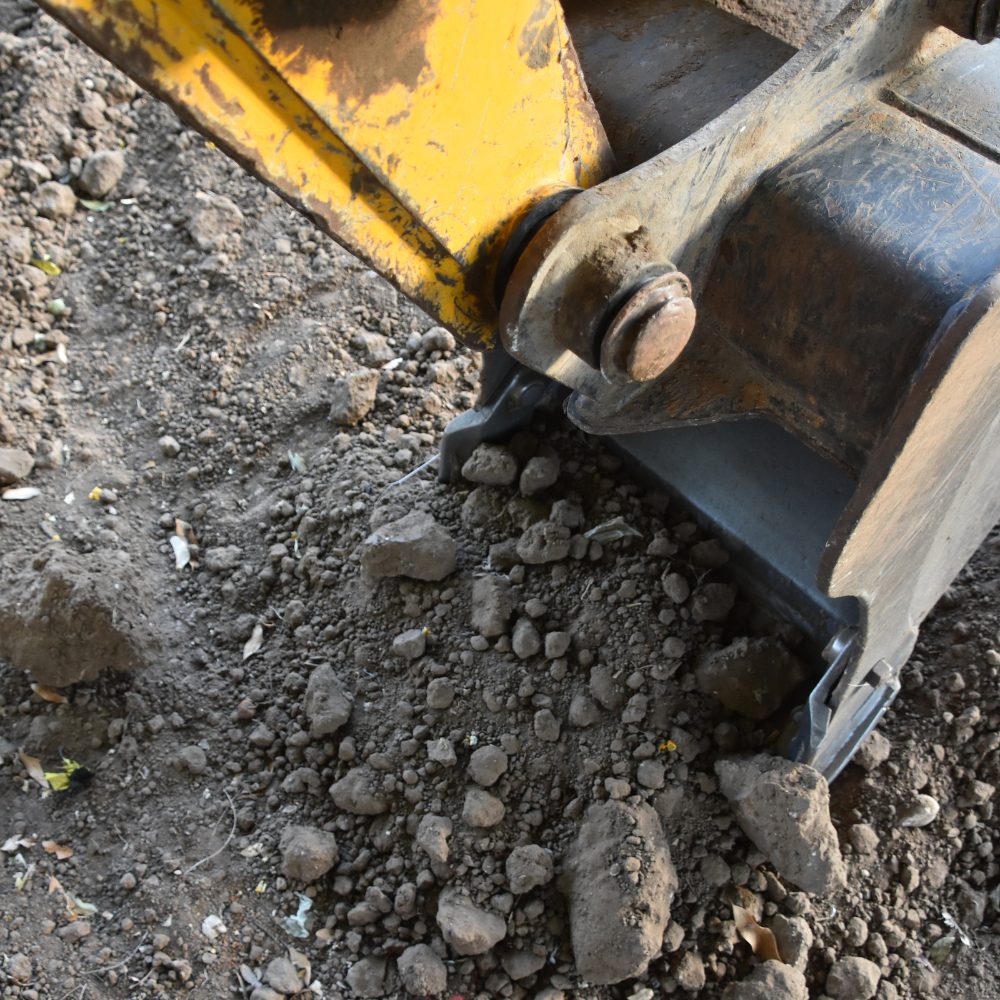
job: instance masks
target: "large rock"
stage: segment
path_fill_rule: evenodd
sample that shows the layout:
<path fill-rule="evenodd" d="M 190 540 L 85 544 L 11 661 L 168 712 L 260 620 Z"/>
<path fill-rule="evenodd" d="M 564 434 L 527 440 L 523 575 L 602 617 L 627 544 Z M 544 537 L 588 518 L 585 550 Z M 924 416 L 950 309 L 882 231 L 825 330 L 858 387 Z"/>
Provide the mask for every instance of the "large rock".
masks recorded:
<path fill-rule="evenodd" d="M 530 891 L 551 881 L 554 871 L 554 862 L 550 852 L 536 844 L 515 847 L 508 856 L 505 868 L 510 891 L 519 895 Z"/>
<path fill-rule="evenodd" d="M 696 679 L 702 691 L 715 697 L 727 708 L 754 720 L 762 720 L 777 711 L 790 693 L 805 679 L 805 671 L 800 661 L 790 653 L 781 641 L 772 637 L 754 639 L 740 638 L 725 648 L 702 656 L 696 668 Z"/>
<path fill-rule="evenodd" d="M 447 985 L 447 969 L 440 957 L 426 944 L 416 944 L 405 949 L 397 958 L 397 967 L 400 979 L 405 990 L 413 996 L 422 997 L 434 996 L 443 992 Z"/>
<path fill-rule="evenodd" d="M 480 635 L 491 638 L 501 636 L 506 632 L 513 608 L 509 582 L 506 578 L 496 575 L 480 576 L 473 582 L 472 595 L 471 624 Z"/>
<path fill-rule="evenodd" d="M 35 464 L 33 456 L 23 449 L 13 448 L 0 448 L 0 486 L 6 486 L 26 478 L 32 470 Z"/>
<path fill-rule="evenodd" d="M 125 156 L 120 150 L 99 150 L 88 157 L 82 169 L 79 180 L 80 186 L 91 198 L 101 199 L 107 196 L 120 181 L 125 169 Z"/>
<path fill-rule="evenodd" d="M 641 975 L 660 950 L 677 881 L 666 840 L 656 813 L 647 805 L 630 806 L 615 800 L 590 806 L 565 863 L 572 942 L 577 970 L 583 979 L 593 984 L 611 984 Z"/>
<path fill-rule="evenodd" d="M 282 855 L 282 871 L 286 877 L 303 882 L 310 882 L 322 877 L 339 859 L 339 851 L 334 835 L 328 832 L 314 827 L 290 824 L 283 830 L 279 843 L 279 849 Z"/>
<path fill-rule="evenodd" d="M 395 995 L 395 975 L 388 959 L 384 957 L 367 956 L 352 965 L 347 974 L 347 981 L 355 996 L 365 998 L 377 998 Z"/>
<path fill-rule="evenodd" d="M 731 802 L 740 826 L 757 847 L 766 854 L 781 875 L 805 891 L 819 893 L 838 889 L 846 885 L 846 871 L 829 811 L 829 792 L 826 780 L 812 767 L 763 754 L 751 758 L 720 760 L 715 764 L 721 790 Z"/>
<path fill-rule="evenodd" d="M 439 897 L 436 919 L 444 939 L 458 955 L 480 955 L 490 950 L 506 936 L 506 924 L 502 918 L 477 906 L 456 888 L 445 888 Z"/>
<path fill-rule="evenodd" d="M 243 225 L 243 216 L 238 206 L 226 196 L 210 195 L 200 195 L 187 221 L 187 231 L 194 242 L 202 251 L 211 251 L 219 249 L 225 244 L 230 235 L 239 233 Z"/>
<path fill-rule="evenodd" d="M 315 737 L 327 736 L 335 733 L 349 720 L 353 702 L 353 696 L 344 686 L 330 664 L 322 664 L 313 670 L 310 676 L 306 691 L 304 706 L 305 713 L 310 725 L 310 734 Z"/>
<path fill-rule="evenodd" d="M 809 1000 L 809 991 L 803 973 L 793 967 L 774 961 L 767 961 L 754 969 L 744 981 L 729 985 L 723 993 L 723 1000 Z"/>
<path fill-rule="evenodd" d="M 560 561 L 566 558 L 569 554 L 571 542 L 569 529 L 551 521 L 543 520 L 533 524 L 524 531 L 516 546 L 517 557 L 524 563 L 534 565 Z"/>
<path fill-rule="evenodd" d="M 401 576 L 428 581 L 442 580 L 456 569 L 457 546 L 451 535 L 428 514 L 423 512 L 414 512 L 382 525 L 370 534 L 363 543 L 361 559 L 363 568 L 371 579 Z"/>
<path fill-rule="evenodd" d="M 471 482 L 487 485 L 508 485 L 514 482 L 518 474 L 518 461 L 510 450 L 499 445 L 485 443 L 477 446 L 463 466 L 461 471 L 464 478 Z"/>
<path fill-rule="evenodd" d="M 147 578 L 125 552 L 103 551 L 83 555 L 53 550 L 26 564 L 12 557 L 0 566 L 0 656 L 16 668 L 28 671 L 36 682 L 58 689 L 80 682 L 91 681 L 107 670 L 129 671 L 146 666 L 159 650 L 158 629 L 151 620 L 152 610 L 157 604 L 143 586 Z"/>
<path fill-rule="evenodd" d="M 375 404 L 379 379 L 378 371 L 369 369 L 361 369 L 336 380 L 333 384 L 330 396 L 330 404 L 329 419 L 335 424 L 342 426 L 352 426 L 357 424 L 369 414 Z"/>
<path fill-rule="evenodd" d="M 875 996 L 881 976 L 881 971 L 877 964 L 865 958 L 851 956 L 838 959 L 829 970 L 824 991 L 835 1000 L 868 1000 Z"/>
<path fill-rule="evenodd" d="M 357 815 L 377 815 L 388 811 L 388 802 L 381 791 L 379 777 L 366 764 L 352 769 L 341 779 L 330 787 L 330 794 L 338 808 Z"/>

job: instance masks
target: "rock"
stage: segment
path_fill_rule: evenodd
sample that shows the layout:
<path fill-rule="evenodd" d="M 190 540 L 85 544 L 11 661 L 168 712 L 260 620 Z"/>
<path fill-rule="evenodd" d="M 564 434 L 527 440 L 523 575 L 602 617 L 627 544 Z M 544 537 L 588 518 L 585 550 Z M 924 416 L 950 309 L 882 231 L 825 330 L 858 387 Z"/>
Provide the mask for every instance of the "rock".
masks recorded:
<path fill-rule="evenodd" d="M 502 801 L 484 790 L 479 788 L 469 788 L 466 793 L 462 816 L 467 825 L 477 828 L 488 828 L 499 824 L 503 819 L 506 811 Z"/>
<path fill-rule="evenodd" d="M 645 788 L 656 790 L 663 788 L 665 781 L 665 768 L 661 762 L 654 760 L 643 760 L 638 764 L 636 775 L 637 782 Z"/>
<path fill-rule="evenodd" d="M 713 696 L 728 709 L 755 720 L 763 720 L 779 709 L 789 695 L 806 677 L 805 671 L 800 661 L 789 652 L 781 641 L 771 636 L 757 639 L 739 638 L 725 648 L 703 656 L 697 664 L 695 674 L 698 685 L 703 692 Z"/>
<path fill-rule="evenodd" d="M 876 852 L 880 839 L 872 826 L 864 823 L 858 823 L 851 826 L 848 831 L 848 840 L 859 855 L 870 855 Z"/>
<path fill-rule="evenodd" d="M 406 948 L 397 958 L 397 969 L 404 989 L 413 996 L 422 997 L 433 996 L 443 992 L 447 985 L 447 970 L 443 961 L 427 944 L 417 944 Z"/>
<path fill-rule="evenodd" d="M 829 792 L 826 780 L 814 768 L 763 754 L 747 759 L 719 760 L 715 767 L 722 791 L 733 806 L 738 822 L 748 837 L 770 860 L 781 875 L 807 892 L 826 892 L 846 886 L 846 871 L 829 811 Z"/>
<path fill-rule="evenodd" d="M 926 794 L 918 794 L 908 803 L 898 811 L 896 825 L 901 827 L 920 828 L 927 826 L 936 819 L 940 811 L 940 805 L 936 799 Z"/>
<path fill-rule="evenodd" d="M 6 486 L 24 479 L 29 475 L 34 467 L 35 461 L 32 455 L 22 449 L 14 448 L 0 448 L 0 486 Z"/>
<path fill-rule="evenodd" d="M 468 774 L 476 783 L 484 787 L 492 787 L 507 770 L 509 762 L 507 755 L 500 747 L 488 745 L 476 749 L 471 756 L 468 767 Z"/>
<path fill-rule="evenodd" d="M 888 739 L 876 729 L 864 740 L 856 752 L 852 762 L 869 772 L 877 768 L 889 758 L 892 747 Z"/>
<path fill-rule="evenodd" d="M 206 252 L 221 249 L 230 235 L 240 232 L 243 225 L 243 214 L 232 200 L 225 196 L 211 195 L 200 198 L 188 219 L 186 227 L 189 235 L 198 248 Z"/>
<path fill-rule="evenodd" d="M 179 750 L 177 756 L 178 764 L 192 774 L 197 775 L 203 774 L 207 768 L 207 757 L 205 751 L 200 747 L 196 745 L 188 745 Z"/>
<path fill-rule="evenodd" d="M 31 979 L 33 968 L 31 959 L 23 953 L 16 953 L 7 959 L 6 971 L 10 977 L 14 982 L 23 984 L 27 982 Z"/>
<path fill-rule="evenodd" d="M 512 484 L 517 477 L 518 463 L 513 453 L 503 446 L 483 443 L 477 446 L 462 468 L 462 475 L 466 480 L 480 484 L 504 486 Z"/>
<path fill-rule="evenodd" d="M 530 619 L 522 616 L 515 624 L 511 640 L 511 646 L 515 654 L 521 659 L 526 659 L 538 654 L 542 648 L 542 639 L 537 629 Z"/>
<path fill-rule="evenodd" d="M 875 996 L 881 975 L 879 966 L 865 958 L 851 956 L 838 959 L 831 967 L 828 973 L 825 986 L 826 993 L 835 1000 L 868 1000 Z"/>
<path fill-rule="evenodd" d="M 215 575 L 231 572 L 238 567 L 242 553 L 240 547 L 236 545 L 210 547 L 204 551 L 203 564 L 206 571 Z"/>
<path fill-rule="evenodd" d="M 402 576 L 420 580 L 435 581 L 443 579 L 455 570 L 457 563 L 457 545 L 448 532 L 427 513 L 413 512 L 399 519 L 382 525 L 365 539 L 361 553 L 362 566 L 369 577 L 376 580 L 388 577 Z"/>
<path fill-rule="evenodd" d="M 591 694 L 600 705 L 609 711 L 615 712 L 621 709 L 625 703 L 625 691 L 621 682 L 616 678 L 612 669 L 604 664 L 598 664 L 591 668 L 589 683 L 589 689 Z"/>
<path fill-rule="evenodd" d="M 571 642 L 571 637 L 570 633 L 562 631 L 554 631 L 546 634 L 544 642 L 544 648 L 546 659 L 557 659 L 563 657 L 569 649 Z"/>
<path fill-rule="evenodd" d="M 304 986 L 293 963 L 286 957 L 277 957 L 270 962 L 266 968 L 264 977 L 269 986 L 280 993 L 290 995 L 300 992 Z"/>
<path fill-rule="evenodd" d="M 601 717 L 601 710 L 597 703 L 584 692 L 578 691 L 573 695 L 568 712 L 568 720 L 571 725 L 577 728 L 585 728 L 598 722 Z"/>
<path fill-rule="evenodd" d="M 570 530 L 549 520 L 542 520 L 528 527 L 517 542 L 516 551 L 522 562 L 531 565 L 560 561 L 569 556 L 570 546 Z"/>
<path fill-rule="evenodd" d="M 40 185 L 35 194 L 35 206 L 39 214 L 49 219 L 58 220 L 67 218 L 73 214 L 76 206 L 76 197 L 72 189 L 66 185 L 53 181 L 49 181 Z"/>
<path fill-rule="evenodd" d="M 706 982 L 706 974 L 703 960 L 694 951 L 685 951 L 673 971 L 673 975 L 681 989 L 687 992 L 698 992 L 704 989 Z"/>
<path fill-rule="evenodd" d="M 156 607 L 146 576 L 136 572 L 134 560 L 128 553 L 113 550 L 88 553 L 84 559 L 72 552 L 48 551 L 25 566 L 23 558 L 13 556 L 0 565 L 0 657 L 15 668 L 28 671 L 36 682 L 57 689 L 92 680 L 107 670 L 127 671 L 144 667 L 159 651 L 158 635 L 147 609 Z"/>
<path fill-rule="evenodd" d="M 420 338 L 420 348 L 428 353 L 439 351 L 446 353 L 454 350 L 456 346 L 456 341 L 453 335 L 443 327 L 438 326 L 428 329 Z"/>
<path fill-rule="evenodd" d="M 661 585 L 665 594 L 674 604 L 683 604 L 690 595 L 690 586 L 686 578 L 681 574 L 674 572 L 666 571 L 661 578 Z"/>
<path fill-rule="evenodd" d="M 502 516 L 508 499 L 507 495 L 499 489 L 480 485 L 471 491 L 463 504 L 461 512 L 461 520 L 464 527 L 472 529 L 484 527 L 494 522 Z"/>
<path fill-rule="evenodd" d="M 445 767 L 453 767 L 457 762 L 457 756 L 451 742 L 446 738 L 441 738 L 425 742 L 428 759 L 437 763 Z"/>
<path fill-rule="evenodd" d="M 481 635 L 488 638 L 497 637 L 505 633 L 513 610 L 509 582 L 504 578 L 494 575 L 479 577 L 473 582 L 471 623 L 473 628 Z"/>
<path fill-rule="evenodd" d="M 181 452 L 181 447 L 178 441 L 173 437 L 169 435 L 164 435 L 158 439 L 158 445 L 164 457 L 169 458 L 175 457 Z"/>
<path fill-rule="evenodd" d="M 250 1000 L 284 1000 L 284 994 L 270 988 L 262 985 L 255 988 L 250 995 Z"/>
<path fill-rule="evenodd" d="M 546 958 L 544 954 L 538 955 L 526 949 L 517 949 L 504 952 L 500 957 L 500 964 L 509 977 L 515 981 L 527 978 L 540 970 L 546 963 Z"/>
<path fill-rule="evenodd" d="M 546 742 L 554 743 L 559 740 L 561 728 L 559 721 L 550 709 L 546 708 L 536 712 L 533 719 L 533 729 L 536 736 Z"/>
<path fill-rule="evenodd" d="M 68 944 L 76 943 L 88 936 L 92 933 L 92 927 L 90 923 L 86 921 L 77 920 L 62 927 L 57 931 L 59 937 Z"/>
<path fill-rule="evenodd" d="M 697 622 L 721 622 L 727 618 L 735 603 L 736 595 L 736 588 L 728 584 L 710 583 L 699 587 L 692 598 L 691 607 L 692 618 Z"/>
<path fill-rule="evenodd" d="M 79 180 L 80 185 L 84 192 L 94 199 L 103 199 L 111 192 L 122 178 L 125 168 L 125 155 L 119 150 L 99 150 L 88 157 L 83 166 Z"/>
<path fill-rule="evenodd" d="M 786 917 L 778 913 L 772 920 L 770 926 L 778 944 L 780 954 L 784 961 L 803 973 L 808 963 L 808 954 L 814 939 L 811 928 L 804 918 L 798 916 Z"/>
<path fill-rule="evenodd" d="M 530 458 L 521 473 L 519 483 L 520 492 L 527 497 L 532 496 L 543 491 L 553 485 L 558 480 L 560 469 L 559 459 L 553 456 L 538 456 Z"/>
<path fill-rule="evenodd" d="M 669 917 L 669 907 L 678 883 L 667 843 L 655 811 L 645 804 L 633 806 L 611 801 L 590 806 L 565 862 L 572 944 L 578 974 L 590 984 L 610 984 L 644 974 L 651 959 L 659 953 Z M 630 871 L 625 859 L 639 859 L 638 871 Z"/>
<path fill-rule="evenodd" d="M 459 955 L 480 955 L 490 950 L 506 936 L 506 925 L 502 918 L 477 906 L 457 889 L 449 887 L 443 890 L 439 897 L 436 918 L 438 926 L 446 942 Z"/>
<path fill-rule="evenodd" d="M 426 853 L 433 865 L 442 866 L 447 862 L 449 854 L 448 838 L 451 834 L 453 828 L 452 821 L 448 818 L 427 813 L 421 820 L 418 826 L 415 838 L 417 845 Z"/>
<path fill-rule="evenodd" d="M 548 884 L 554 876 L 554 862 L 550 852 L 538 845 L 532 844 L 515 847 L 508 856 L 505 869 L 510 891 L 519 896 L 537 887 Z"/>
<path fill-rule="evenodd" d="M 722 1000 L 809 1000 L 809 991 L 803 973 L 793 967 L 774 961 L 766 961 L 754 969 L 743 982 L 730 984 L 722 995 Z"/>
<path fill-rule="evenodd" d="M 454 685 L 448 678 L 438 677 L 430 681 L 427 691 L 427 708 L 440 711 L 448 709 L 454 702 L 455 694 Z"/>
<path fill-rule="evenodd" d="M 314 737 L 328 736 L 337 732 L 350 718 L 353 702 L 352 694 L 346 690 L 330 664 L 322 664 L 314 669 L 310 675 L 304 701 L 304 710 L 310 726 L 310 735 Z"/>
<path fill-rule="evenodd" d="M 330 394 L 330 408 L 328 417 L 331 422 L 339 426 L 353 426 L 361 422 L 371 411 L 375 404 L 379 380 L 379 371 L 368 369 L 360 369 L 336 380 L 333 384 Z"/>
<path fill-rule="evenodd" d="M 357 815 L 378 815 L 388 810 L 388 801 L 380 791 L 380 782 L 377 775 L 366 764 L 349 770 L 345 776 L 330 787 L 330 794 L 338 808 Z"/>
<path fill-rule="evenodd" d="M 312 882 L 326 874 L 339 860 L 339 851 L 334 834 L 314 827 L 291 824 L 283 829 L 278 845 L 282 856 L 282 872 L 287 878 L 302 882 Z"/>
<path fill-rule="evenodd" d="M 347 974 L 348 984 L 356 996 L 364 998 L 377 998 L 387 996 L 394 992 L 395 980 L 388 959 L 384 957 L 368 956 L 353 964 Z"/>
<path fill-rule="evenodd" d="M 415 660 L 424 654 L 426 647 L 426 630 L 422 628 L 413 628 L 398 635 L 393 639 L 391 650 L 393 654 L 407 660 Z"/>

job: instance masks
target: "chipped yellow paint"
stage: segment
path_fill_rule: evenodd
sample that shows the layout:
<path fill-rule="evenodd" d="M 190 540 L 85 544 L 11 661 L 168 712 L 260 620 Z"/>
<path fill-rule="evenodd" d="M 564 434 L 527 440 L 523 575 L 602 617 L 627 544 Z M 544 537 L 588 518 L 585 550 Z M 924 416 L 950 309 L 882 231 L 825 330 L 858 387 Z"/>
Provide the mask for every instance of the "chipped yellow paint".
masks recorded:
<path fill-rule="evenodd" d="M 554 187 L 587 186 L 601 179 L 611 166 L 607 142 L 583 84 L 557 0 L 439 0 L 390 0 L 364 8 L 382 12 L 360 19 L 348 1 L 287 4 L 276 0 L 43 0 L 42 5 L 144 86 L 182 112 L 203 132 L 401 288 L 470 346 L 492 345 L 496 319 L 491 287 L 502 242 L 523 212 Z"/>

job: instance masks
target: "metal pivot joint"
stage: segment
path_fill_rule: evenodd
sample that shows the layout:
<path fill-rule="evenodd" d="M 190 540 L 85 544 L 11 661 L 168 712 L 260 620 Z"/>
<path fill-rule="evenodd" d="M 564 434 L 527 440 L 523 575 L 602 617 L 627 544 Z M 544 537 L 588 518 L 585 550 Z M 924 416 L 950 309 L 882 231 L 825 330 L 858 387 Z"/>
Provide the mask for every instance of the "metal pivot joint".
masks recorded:
<path fill-rule="evenodd" d="M 600 369 L 609 382 L 652 381 L 662 375 L 679 356 L 687 344 L 694 329 L 696 312 L 691 296 L 691 282 L 679 271 L 672 270 L 644 283 L 631 294 L 612 319 L 600 345 Z"/>

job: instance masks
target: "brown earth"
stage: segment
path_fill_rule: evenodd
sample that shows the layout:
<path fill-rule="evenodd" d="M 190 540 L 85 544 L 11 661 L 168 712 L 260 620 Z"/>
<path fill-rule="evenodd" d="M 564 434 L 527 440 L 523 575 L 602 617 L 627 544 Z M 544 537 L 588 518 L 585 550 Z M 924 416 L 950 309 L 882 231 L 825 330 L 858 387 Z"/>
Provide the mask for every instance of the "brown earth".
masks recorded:
<path fill-rule="evenodd" d="M 531 497 L 512 485 L 438 485 L 431 469 L 387 489 L 435 453 L 444 425 L 475 402 L 479 363 L 394 291 L 27 3 L 0 1 L 0 447 L 26 451 L 38 497 L 0 502 L 0 995 L 26 998 L 291 995 L 362 996 L 564 997 L 757 996 L 746 977 L 764 980 L 774 1000 L 794 996 L 801 977 L 760 964 L 737 931 L 734 902 L 776 932 L 786 962 L 798 960 L 811 996 L 849 996 L 858 957 L 873 961 L 879 997 L 998 997 L 1000 910 L 997 818 L 1000 555 L 990 539 L 929 620 L 883 733 L 831 788 L 831 808 L 848 872 L 847 888 L 814 897 L 796 890 L 743 835 L 714 775 L 720 756 L 768 747 L 773 725 L 732 714 L 697 685 L 699 659 L 744 637 L 795 645 L 795 635 L 743 598 L 711 617 L 691 612 L 730 586 L 717 547 L 682 512 L 636 485 L 612 455 L 550 413 L 510 444 L 515 476 L 530 457 L 558 462 L 558 479 Z M 660 822 L 679 880 L 661 945 L 641 978 L 599 988 L 582 983 L 574 961 L 565 885 L 587 807 L 616 799 Z M 361 570 L 369 534 L 414 511 L 427 513 L 453 541 L 457 569 L 438 580 L 368 579 Z M 98 150 L 123 152 L 124 173 L 100 199 L 83 191 L 82 169 Z M 42 791 L 17 751 L 54 770 L 65 755 L 92 774 L 64 791 Z M 347 391 L 337 380 L 356 372 L 377 385 L 371 411 L 328 416 Z M 655 851 L 623 849 L 608 861 L 614 878 L 641 878 Z M 920 793 L 935 798 L 941 813 L 924 828 L 898 825 Z M 581 532 L 620 516 L 642 537 L 589 542 Z M 540 564 L 534 526 L 542 522 L 557 558 Z"/>

